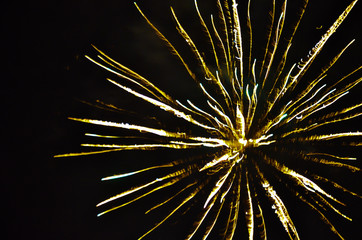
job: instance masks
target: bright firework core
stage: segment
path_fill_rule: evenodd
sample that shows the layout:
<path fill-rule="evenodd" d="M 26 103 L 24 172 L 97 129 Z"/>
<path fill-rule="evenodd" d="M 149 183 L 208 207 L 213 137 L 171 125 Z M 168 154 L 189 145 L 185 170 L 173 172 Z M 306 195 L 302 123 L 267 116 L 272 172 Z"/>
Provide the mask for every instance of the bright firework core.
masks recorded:
<path fill-rule="evenodd" d="M 268 145 L 275 142 L 275 140 L 267 141 L 267 140 L 274 135 L 271 134 L 267 136 L 263 135 L 260 137 L 256 139 L 246 139 L 245 136 L 241 135 L 235 136 L 237 137 L 232 137 L 232 140 L 228 141 L 226 141 L 227 146 L 234 152 L 239 152 L 243 153 L 246 148 L 253 148 L 258 147 L 262 145 Z"/>

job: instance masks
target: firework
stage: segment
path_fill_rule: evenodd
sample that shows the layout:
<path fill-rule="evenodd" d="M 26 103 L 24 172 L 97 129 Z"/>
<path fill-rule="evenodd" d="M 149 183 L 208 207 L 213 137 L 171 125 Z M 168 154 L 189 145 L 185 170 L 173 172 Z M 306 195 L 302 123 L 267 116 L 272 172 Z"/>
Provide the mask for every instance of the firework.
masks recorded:
<path fill-rule="evenodd" d="M 343 238 L 327 216 L 329 210 L 346 219 L 351 220 L 334 205 L 345 205 L 321 186 L 326 184 L 360 198 L 360 196 L 328 178 L 314 173 L 312 168 L 332 167 L 346 169 L 352 172 L 360 172 L 359 168 L 348 163 L 357 159 L 332 149 L 336 147 L 348 149 L 360 147 L 362 133 L 355 130 L 336 132 L 331 127 L 360 116 L 362 103 L 335 109 L 333 106 L 347 95 L 352 88 L 362 81 L 360 74 L 362 66 L 334 81 L 328 80 L 327 73 L 339 59 L 343 53 L 353 42 L 342 48 L 315 77 L 307 76 L 308 70 L 326 43 L 345 19 L 358 0 L 352 1 L 336 20 L 325 32 L 310 51 L 298 62 L 290 64 L 288 54 L 298 27 L 308 4 L 308 0 L 302 1 L 301 8 L 295 15 L 295 23 L 291 30 L 286 30 L 284 25 L 287 14 L 287 1 L 270 1 L 270 16 L 262 55 L 256 53 L 254 30 L 258 27 L 252 22 L 251 0 L 241 7 L 236 0 L 216 1 L 218 16 L 206 21 L 195 0 L 195 7 L 201 29 L 206 33 L 205 42 L 212 54 L 205 54 L 185 29 L 171 6 L 171 13 L 179 34 L 191 50 L 198 67 L 188 63 L 187 59 L 146 16 L 136 3 L 135 5 L 142 17 L 182 64 L 189 76 L 194 80 L 203 100 L 203 104 L 175 99 L 146 78 L 117 61 L 95 47 L 99 54 L 97 59 L 86 56 L 91 61 L 122 79 L 118 81 L 109 78 L 108 81 L 128 93 L 184 122 L 177 130 L 170 130 L 164 122 L 155 128 L 146 122 L 138 124 L 83 118 L 69 118 L 75 121 L 133 132 L 134 137 L 86 133 L 90 137 L 104 139 L 104 143 L 95 142 L 81 145 L 99 150 L 58 155 L 55 157 L 70 157 L 128 150 L 149 150 L 171 149 L 177 151 L 191 151 L 198 149 L 205 153 L 146 167 L 135 171 L 104 177 L 104 182 L 139 175 L 152 176 L 152 180 L 132 187 L 99 203 L 97 207 L 111 206 L 97 215 L 101 216 L 144 198 L 150 198 L 157 192 L 171 190 L 172 194 L 150 208 L 147 214 L 157 209 L 163 209 L 164 215 L 151 229 L 140 236 L 140 240 L 147 236 L 177 214 L 185 215 L 193 208 L 198 208 L 198 214 L 185 237 L 189 240 L 197 234 L 198 238 L 206 239 L 211 233 L 222 239 L 232 239 L 238 225 L 242 221 L 250 239 L 266 239 L 267 233 L 262 202 L 268 202 L 291 239 L 299 239 L 297 230 L 274 182 L 283 182 L 288 192 L 314 210 L 336 235 Z M 100 107 L 115 111 L 121 110 L 115 106 L 99 102 Z M 123 138 L 127 141 L 117 141 Z"/>

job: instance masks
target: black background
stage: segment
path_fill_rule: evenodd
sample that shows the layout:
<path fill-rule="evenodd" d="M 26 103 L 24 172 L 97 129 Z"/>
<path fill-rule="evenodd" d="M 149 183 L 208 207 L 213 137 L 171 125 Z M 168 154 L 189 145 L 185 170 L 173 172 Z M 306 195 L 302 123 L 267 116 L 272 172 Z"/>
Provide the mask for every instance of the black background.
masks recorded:
<path fill-rule="evenodd" d="M 111 173 L 118 165 L 117 160 L 134 161 L 131 153 L 122 153 L 115 159 L 89 157 L 53 159 L 54 154 L 79 151 L 83 132 L 82 126 L 67 120 L 67 116 L 94 116 L 99 112 L 77 101 L 100 99 L 133 106 L 127 95 L 103 80 L 109 75 L 86 60 L 84 54 L 95 55 L 91 43 L 114 56 L 119 61 L 148 76 L 157 76 L 149 79 L 159 81 L 175 95 L 187 93 L 188 89 L 182 82 L 187 73 L 177 74 L 182 68 L 155 37 L 138 13 L 131 0 L 107 1 L 84 0 L 70 1 L 41 1 L 24 2 L 14 1 L 4 1 L 1 8 L 2 56 L 4 62 L 2 66 L 2 105 L 6 107 L 2 112 L 3 131 L 2 178 L 2 218 L 5 223 L 5 238 L 12 239 L 104 239 L 112 237 L 119 239 L 132 239 L 144 232 L 145 223 L 136 205 L 114 217 L 96 218 L 97 210 L 95 205 L 110 195 L 99 179 Z M 305 42 L 309 50 L 322 34 L 317 28 L 322 25 L 324 31 L 345 7 L 344 1 L 326 1 L 311 1 L 300 35 L 296 36 L 301 47 Z M 338 68 L 346 73 L 361 64 L 362 38 L 360 27 L 361 2 L 355 9 L 330 41 L 327 52 L 336 53 L 334 46 L 341 48 L 355 37 L 355 42 Z M 179 16 L 194 14 L 193 1 L 139 0 L 139 4 L 148 16 L 172 39 L 175 33 L 168 6 L 172 3 Z M 294 215 L 299 218 L 297 227 L 303 239 L 335 239 L 325 226 L 310 211 L 297 208 Z M 335 224 L 348 239 L 358 239 L 355 234 L 360 233 L 361 215 L 360 201 L 351 199 L 348 213 L 357 218 L 350 224 L 336 217 Z M 270 239 L 284 239 L 286 235 L 278 224 L 272 223 L 278 227 L 266 228 Z M 304 49 L 296 47 L 294 52 L 297 59 L 306 55 Z M 205 17 L 211 9 L 205 1 L 199 1 L 205 7 Z M 353 183 L 352 189 L 361 190 L 361 185 L 359 181 Z M 184 25 L 188 26 L 191 21 L 184 17 Z M 355 97 L 360 98 L 360 93 L 354 93 Z M 278 221 L 275 217 L 270 219 L 274 222 Z"/>

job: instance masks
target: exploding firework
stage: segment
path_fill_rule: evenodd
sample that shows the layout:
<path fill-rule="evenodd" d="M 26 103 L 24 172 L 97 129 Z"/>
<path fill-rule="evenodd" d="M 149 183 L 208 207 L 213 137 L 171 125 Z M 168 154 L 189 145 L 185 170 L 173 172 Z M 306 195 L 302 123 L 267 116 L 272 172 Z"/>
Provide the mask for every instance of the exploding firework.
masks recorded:
<path fill-rule="evenodd" d="M 343 107 L 337 105 L 362 79 L 360 75 L 362 66 L 335 80 L 328 78 L 327 74 L 353 41 L 349 43 L 330 59 L 316 76 L 308 75 L 308 71 L 326 43 L 345 19 L 358 0 L 352 1 L 299 62 L 291 63 L 289 53 L 297 30 L 308 4 L 307 0 L 301 2 L 300 10 L 293 14 L 293 27 L 286 29 L 287 1 L 269 1 L 270 8 L 264 39 L 256 39 L 258 26 L 253 22 L 251 6 L 256 0 L 238 4 L 236 0 L 225 1 L 221 0 L 215 1 L 218 13 L 206 21 L 195 0 L 195 7 L 200 26 L 205 35 L 204 50 L 206 45 L 209 51 L 205 53 L 191 37 L 171 7 L 171 12 L 177 31 L 188 47 L 193 57 L 192 61 L 187 53 L 181 52 L 148 18 L 136 4 L 138 11 L 151 28 L 177 58 L 195 84 L 199 93 L 197 102 L 189 100 L 177 100 L 148 79 L 115 60 L 97 48 L 98 59 L 86 57 L 122 80 L 107 79 L 115 86 L 175 118 L 175 123 L 184 122 L 175 128 L 173 123 L 161 121 L 162 117 L 146 117 L 142 124 L 70 117 L 71 120 L 105 127 L 126 132 L 112 135 L 97 133 L 86 133 L 90 137 L 103 140 L 81 145 L 93 149 L 86 152 L 62 154 L 55 157 L 70 157 L 128 150 L 157 151 L 173 150 L 179 156 L 186 151 L 185 158 L 169 161 L 164 159 L 155 165 L 147 163 L 144 168 L 129 172 L 125 172 L 102 178 L 106 181 L 143 176 L 147 180 L 101 202 L 96 206 L 103 210 L 97 216 L 112 212 L 142 199 L 152 199 L 155 194 L 164 191 L 163 197 L 146 211 L 147 215 L 159 210 L 164 214 L 150 229 L 141 235 L 140 239 L 150 235 L 157 229 L 176 216 L 194 220 L 184 238 L 189 239 L 193 237 L 205 239 L 212 235 L 220 239 L 232 239 L 238 226 L 245 228 L 250 239 L 266 239 L 267 230 L 264 218 L 266 208 L 271 208 L 291 239 L 299 239 L 298 233 L 280 193 L 281 188 L 316 212 L 324 223 L 339 237 L 343 238 L 328 217 L 333 212 L 345 219 L 352 220 L 336 207 L 345 205 L 322 186 L 327 186 L 360 198 L 360 196 L 317 171 L 326 168 L 346 169 L 353 174 L 361 170 L 349 162 L 356 161 L 355 157 L 348 155 L 350 150 L 360 147 L 362 133 L 353 129 L 349 131 L 335 131 L 334 126 L 355 119 L 361 115 L 361 103 Z M 125 111 L 116 106 L 99 101 L 95 106 L 115 112 Z M 262 48 L 255 43 L 264 42 Z"/>

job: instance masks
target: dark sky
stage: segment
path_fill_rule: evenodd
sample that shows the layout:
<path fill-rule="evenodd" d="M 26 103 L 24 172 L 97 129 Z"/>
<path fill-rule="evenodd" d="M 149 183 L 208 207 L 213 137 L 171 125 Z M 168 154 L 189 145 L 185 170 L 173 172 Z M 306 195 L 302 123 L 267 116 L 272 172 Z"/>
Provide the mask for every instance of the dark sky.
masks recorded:
<path fill-rule="evenodd" d="M 70 116 L 97 116 L 98 112 L 78 100 L 93 101 L 97 99 L 133 106 L 125 94 L 105 81 L 105 77 L 111 75 L 98 68 L 85 59 L 84 55 L 97 56 L 90 44 L 95 45 L 146 76 L 155 76 L 160 85 L 170 88 L 172 94 L 181 95 L 192 91 L 180 81 L 190 81 L 182 68 L 155 37 L 138 13 L 131 0 L 106 1 L 88 0 L 78 0 L 48 1 L 40 0 L 23 3 L 18 1 L 7 1 L 1 5 L 2 58 L 6 61 L 2 65 L 2 102 L 5 109 L 2 116 L 5 135 L 3 146 L 6 152 L 2 156 L 2 181 L 5 192 L 1 194 L 4 201 L 2 215 L 6 226 L 5 239 L 106 239 L 112 237 L 118 239 L 133 239 L 145 230 L 141 214 L 137 214 L 137 205 L 113 217 L 96 218 L 97 210 L 95 205 L 109 195 L 108 188 L 112 190 L 118 186 L 103 185 L 99 179 L 113 172 L 118 165 L 118 159 L 90 157 L 55 159 L 51 156 L 56 154 L 79 151 L 84 127 L 65 119 Z M 311 1 L 309 12 L 300 30 L 305 30 L 296 36 L 300 44 L 294 49 L 296 58 L 304 57 L 302 45 L 310 39 L 309 46 L 313 46 L 322 32 L 338 15 L 346 5 L 329 1 Z M 356 42 L 346 54 L 346 61 L 342 62 L 339 68 L 346 73 L 361 64 L 362 36 L 360 28 L 361 18 L 361 3 L 358 3 L 355 9 L 337 32 L 327 51 L 332 54 L 346 45 L 351 39 L 356 38 Z M 173 1 L 163 0 L 139 0 L 138 3 L 148 16 L 172 39 L 177 39 L 168 7 L 171 2 L 187 27 L 193 21 L 186 16 L 194 13 L 192 0 Z M 325 225 L 321 224 L 314 215 L 313 220 L 306 219 L 301 227 L 305 232 L 306 239 L 334 239 Z M 349 225 L 341 221 L 342 232 L 352 240 L 355 233 L 360 233 L 361 216 Z M 351 199 L 351 212 L 356 216 L 361 213 L 360 202 Z M 135 158 L 129 153 L 121 153 L 117 158 L 132 162 Z M 280 227 L 276 230 L 270 229 L 271 239 L 285 239 L 277 237 Z M 200 0 L 205 9 L 205 16 L 214 9 L 205 2 Z M 354 189 L 361 189 L 361 185 L 355 182 Z M 336 218 L 336 226 L 341 219 Z"/>

